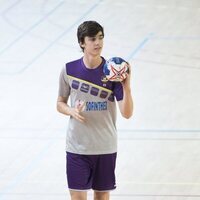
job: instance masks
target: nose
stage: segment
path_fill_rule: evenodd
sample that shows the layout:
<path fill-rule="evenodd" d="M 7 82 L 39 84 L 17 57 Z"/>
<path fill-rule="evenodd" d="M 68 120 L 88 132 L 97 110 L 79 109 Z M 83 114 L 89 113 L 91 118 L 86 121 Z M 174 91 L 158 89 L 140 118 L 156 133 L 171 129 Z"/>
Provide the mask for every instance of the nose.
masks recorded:
<path fill-rule="evenodd" d="M 95 41 L 95 43 L 97 46 L 100 42 L 101 41 L 97 38 Z"/>
<path fill-rule="evenodd" d="M 102 42 L 102 40 L 98 38 L 95 40 L 95 45 L 100 45 Z"/>

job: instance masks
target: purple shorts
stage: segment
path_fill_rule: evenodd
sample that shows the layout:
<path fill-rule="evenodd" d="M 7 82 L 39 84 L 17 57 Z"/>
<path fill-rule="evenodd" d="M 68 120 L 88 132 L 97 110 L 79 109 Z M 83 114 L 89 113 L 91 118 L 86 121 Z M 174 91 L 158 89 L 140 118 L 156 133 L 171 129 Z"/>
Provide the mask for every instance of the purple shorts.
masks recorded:
<path fill-rule="evenodd" d="M 86 190 L 91 189 L 99 191 L 105 191 L 112 190 L 116 188 L 115 179 L 115 169 L 116 159 L 117 153 L 110 154 L 96 155 L 83 155 L 71 153 L 67 152 L 66 157 L 67 176 L 68 184 L 69 189 L 74 190 Z"/>

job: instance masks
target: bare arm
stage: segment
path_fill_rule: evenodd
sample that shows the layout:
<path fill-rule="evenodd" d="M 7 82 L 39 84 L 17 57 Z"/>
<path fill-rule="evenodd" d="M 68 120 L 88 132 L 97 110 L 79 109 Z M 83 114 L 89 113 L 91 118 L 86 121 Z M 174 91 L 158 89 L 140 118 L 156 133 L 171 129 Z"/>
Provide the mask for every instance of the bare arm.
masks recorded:
<path fill-rule="evenodd" d="M 68 99 L 66 97 L 58 96 L 57 103 L 57 108 L 58 112 L 62 113 L 62 114 L 70 116 L 74 118 L 82 123 L 86 120 L 85 119 L 81 114 L 81 111 L 84 105 L 74 108 L 70 107 L 67 103 Z"/>
<path fill-rule="evenodd" d="M 134 105 L 132 96 L 131 91 L 131 86 L 130 82 L 131 78 L 131 68 L 129 64 L 129 74 L 128 74 L 126 79 L 122 82 L 123 91 L 124 95 L 123 93 L 123 98 L 122 100 L 118 102 L 120 113 L 121 111 L 122 116 L 128 119 L 129 118 L 133 115 Z"/>

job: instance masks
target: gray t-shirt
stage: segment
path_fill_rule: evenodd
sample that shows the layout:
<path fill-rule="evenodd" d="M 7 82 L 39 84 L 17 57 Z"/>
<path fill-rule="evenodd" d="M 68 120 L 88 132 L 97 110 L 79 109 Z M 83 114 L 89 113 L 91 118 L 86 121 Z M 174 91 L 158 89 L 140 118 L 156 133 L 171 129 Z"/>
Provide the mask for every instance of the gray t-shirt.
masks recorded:
<path fill-rule="evenodd" d="M 91 155 L 100 154 L 107 154 L 117 152 L 116 116 L 116 100 L 119 101 L 123 99 L 123 91 L 121 83 L 117 82 L 102 82 L 103 72 L 103 66 L 105 63 L 104 57 L 101 65 L 94 69 L 90 69 L 86 68 L 83 62 L 83 58 L 67 63 L 62 70 L 60 75 L 59 86 L 59 96 L 70 98 L 71 103 L 70 107 L 75 107 L 76 104 L 84 102 L 85 106 L 82 114 L 85 118 L 87 122 L 82 123 L 71 117 L 70 116 L 66 138 L 66 151 L 79 154 Z"/>

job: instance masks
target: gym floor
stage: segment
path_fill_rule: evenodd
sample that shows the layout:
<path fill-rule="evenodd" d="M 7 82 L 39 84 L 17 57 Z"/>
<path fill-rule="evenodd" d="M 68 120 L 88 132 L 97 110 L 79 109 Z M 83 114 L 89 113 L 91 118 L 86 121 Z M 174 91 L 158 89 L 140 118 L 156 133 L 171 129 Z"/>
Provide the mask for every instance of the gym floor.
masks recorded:
<path fill-rule="evenodd" d="M 132 91 L 135 103 L 135 109 L 134 116 L 128 120 L 122 118 L 119 113 L 117 123 L 119 139 L 119 147 L 116 174 L 117 178 L 117 189 L 111 193 L 111 200 L 193 200 L 200 199 L 200 86 L 200 0 L 194 0 L 100 0 L 28 0 L 0 0 L 0 139 L 0 200 L 63 200 L 70 199 L 66 184 L 65 167 L 65 138 L 67 123 L 67 118 L 56 111 L 56 105 L 59 73 L 65 62 L 78 58 L 82 56 L 76 37 L 77 26 L 85 20 L 95 20 L 102 24 L 105 30 L 104 49 L 102 55 L 106 58 L 117 56 L 127 59 L 132 67 Z M 88 191 L 88 199 L 92 199 L 92 191 Z"/>

